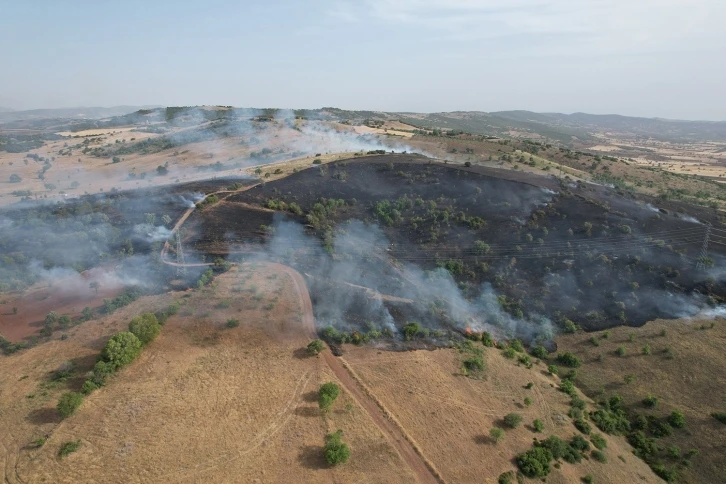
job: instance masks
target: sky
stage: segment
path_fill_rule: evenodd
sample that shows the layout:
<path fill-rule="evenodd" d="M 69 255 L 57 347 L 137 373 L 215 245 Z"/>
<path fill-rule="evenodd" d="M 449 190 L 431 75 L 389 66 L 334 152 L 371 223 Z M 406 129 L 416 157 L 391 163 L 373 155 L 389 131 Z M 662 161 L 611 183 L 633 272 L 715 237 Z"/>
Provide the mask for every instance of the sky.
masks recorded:
<path fill-rule="evenodd" d="M 245 107 L 314 108 L 328 106 L 346 109 L 418 112 L 528 110 L 540 112 L 581 112 L 681 119 L 726 120 L 726 27 L 726 2 L 722 0 L 294 0 L 117 1 L 55 0 L 0 0 L 0 106 L 17 110 L 85 106 L 148 105 L 231 105 Z"/>

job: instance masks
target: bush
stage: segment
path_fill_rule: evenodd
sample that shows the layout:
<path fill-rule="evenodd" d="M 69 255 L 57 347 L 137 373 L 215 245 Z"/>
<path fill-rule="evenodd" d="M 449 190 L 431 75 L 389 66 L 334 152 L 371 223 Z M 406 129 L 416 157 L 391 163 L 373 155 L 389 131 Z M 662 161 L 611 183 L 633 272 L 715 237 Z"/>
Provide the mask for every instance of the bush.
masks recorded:
<path fill-rule="evenodd" d="M 137 337 L 144 346 L 149 343 L 159 335 L 161 328 L 156 317 L 153 313 L 144 313 L 133 318 L 129 324 L 129 331 Z"/>
<path fill-rule="evenodd" d="M 66 418 L 74 414 L 77 409 L 79 408 L 83 401 L 83 396 L 81 393 L 73 392 L 65 392 L 60 398 L 58 402 L 56 407 L 63 418 Z"/>
<path fill-rule="evenodd" d="M 533 426 L 535 430 L 535 432 L 540 433 L 543 431 L 544 427 L 544 425 L 542 421 L 538 419 L 537 419 L 533 421 Z"/>
<path fill-rule="evenodd" d="M 343 430 L 339 430 L 326 436 L 324 450 L 324 454 L 326 461 L 329 465 L 334 466 L 345 463 L 349 460 L 351 454 L 350 450 L 346 444 L 342 442 Z"/>
<path fill-rule="evenodd" d="M 645 399 L 642 400 L 643 405 L 648 408 L 652 409 L 656 407 L 658 403 L 658 398 L 652 395 L 648 395 Z"/>
<path fill-rule="evenodd" d="M 99 384 L 98 386 L 92 379 L 87 379 L 84 383 L 82 387 L 81 392 L 86 395 L 87 395 L 99 388 Z"/>
<path fill-rule="evenodd" d="M 581 461 L 581 456 L 578 450 L 573 447 L 557 436 L 550 436 L 550 437 L 538 443 L 538 446 L 549 450 L 554 459 L 562 459 L 569 463 L 575 463 Z"/>
<path fill-rule="evenodd" d="M 569 352 L 565 352 L 567 353 L 558 354 L 557 359 L 558 363 L 571 368 L 577 368 L 581 366 L 581 362 L 580 358 Z"/>
<path fill-rule="evenodd" d="M 517 466 L 525 476 L 532 478 L 540 477 L 544 477 L 548 475 L 550 471 L 550 462 L 553 458 L 551 451 L 543 447 L 535 447 L 516 457 Z"/>
<path fill-rule="evenodd" d="M 607 457 L 604 453 L 599 450 L 593 450 L 591 454 L 592 458 L 598 462 L 603 463 L 607 463 Z"/>
<path fill-rule="evenodd" d="M 313 356 L 317 355 L 324 349 L 324 345 L 322 341 L 318 339 L 312 341 L 307 345 L 306 350 L 307 354 L 311 356 Z"/>
<path fill-rule="evenodd" d="M 529 397 L 525 397 L 524 399 L 524 403 L 527 407 L 531 406 L 533 402 L 531 398 Z"/>
<path fill-rule="evenodd" d="M 9 182 L 12 183 L 19 183 L 22 181 L 22 177 L 16 174 L 11 174 L 9 178 Z"/>
<path fill-rule="evenodd" d="M 610 410 L 599 409 L 590 415 L 590 419 L 595 423 L 599 429 L 608 434 L 619 434 L 627 432 L 630 430 L 630 423 L 627 418 L 622 412 Z"/>
<path fill-rule="evenodd" d="M 336 383 L 328 382 L 321 385 L 318 394 L 318 400 L 319 406 L 322 411 L 327 411 L 332 405 L 339 395 L 340 391 L 339 387 Z"/>
<path fill-rule="evenodd" d="M 504 437 L 505 436 L 505 432 L 502 428 L 498 427 L 493 427 L 490 431 L 489 433 L 490 437 L 494 442 L 496 444 L 500 442 Z"/>
<path fill-rule="evenodd" d="M 591 434 L 590 439 L 595 448 L 599 450 L 605 449 L 607 446 L 607 442 L 605 438 L 601 435 L 599 434 Z"/>
<path fill-rule="evenodd" d="M 590 444 L 584 437 L 577 435 L 572 438 L 570 442 L 570 446 L 576 450 L 583 453 L 590 450 Z"/>
<path fill-rule="evenodd" d="M 711 416 L 718 421 L 726 425 L 726 413 L 716 412 L 717 413 L 712 413 Z"/>
<path fill-rule="evenodd" d="M 113 336 L 108 342 L 102 351 L 101 356 L 103 360 L 109 363 L 114 370 L 116 370 L 130 363 L 137 357 L 141 350 L 142 344 L 138 337 L 134 334 L 130 332 L 122 332 Z"/>
<path fill-rule="evenodd" d="M 581 479 L 584 484 L 594 484 L 594 477 L 590 474 L 588 474 Z"/>
<path fill-rule="evenodd" d="M 523 352 L 524 348 L 521 341 L 518 339 L 514 339 L 510 341 L 509 342 L 509 346 L 513 349 L 518 352 Z"/>
<path fill-rule="evenodd" d="M 421 332 L 421 328 L 419 324 L 415 322 L 411 322 L 403 326 L 404 338 L 407 342 L 413 339 Z"/>
<path fill-rule="evenodd" d="M 78 450 L 81 445 L 81 440 L 71 441 L 63 443 L 60 448 L 57 455 L 61 458 L 66 456 Z"/>
<path fill-rule="evenodd" d="M 668 422 L 672 427 L 680 429 L 685 427 L 686 423 L 684 414 L 678 410 L 674 410 L 668 418 Z"/>
<path fill-rule="evenodd" d="M 507 415 L 506 415 L 503 420 L 505 425 L 510 428 L 513 429 L 517 428 L 520 424 L 522 420 L 522 416 L 516 413 L 511 413 Z"/>
<path fill-rule="evenodd" d="M 226 323 L 226 326 L 229 328 L 235 328 L 239 326 L 240 324 L 239 320 L 235 319 L 228 319 Z"/>
<path fill-rule="evenodd" d="M 559 372 L 559 370 L 557 366 L 552 364 L 553 365 L 549 365 L 547 369 L 549 374 L 553 375 L 557 375 Z"/>
<path fill-rule="evenodd" d="M 489 347 L 494 347 L 495 343 L 490 333 L 486 332 L 482 332 L 481 339 L 484 346 Z"/>
<path fill-rule="evenodd" d="M 574 422 L 575 427 L 581 432 L 584 434 L 588 435 L 590 434 L 592 430 L 590 425 L 586 421 L 581 418 L 577 418 Z"/>
<path fill-rule="evenodd" d="M 533 356 L 539 359 L 544 360 L 548 358 L 549 354 L 545 347 L 543 346 L 539 345 L 532 348 L 531 353 Z"/>
<path fill-rule="evenodd" d="M 626 349 L 622 346 L 618 346 L 618 347 L 615 352 L 618 356 L 622 357 L 626 355 Z"/>

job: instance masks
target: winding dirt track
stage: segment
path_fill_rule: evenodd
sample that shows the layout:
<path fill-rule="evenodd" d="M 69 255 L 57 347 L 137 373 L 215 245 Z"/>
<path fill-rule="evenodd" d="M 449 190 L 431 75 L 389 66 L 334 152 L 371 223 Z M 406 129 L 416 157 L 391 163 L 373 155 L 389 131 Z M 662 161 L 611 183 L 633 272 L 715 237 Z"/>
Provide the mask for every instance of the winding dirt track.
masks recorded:
<path fill-rule="evenodd" d="M 370 393 L 359 385 L 341 361 L 328 351 L 320 353 L 326 363 L 348 392 L 369 415 L 412 471 L 419 483 L 437 483 L 444 482 L 439 472 L 423 457 L 419 448 L 395 421 L 386 415 L 386 412 Z M 312 302 L 304 279 L 301 274 L 292 268 L 281 264 L 271 263 L 274 267 L 290 276 L 297 288 L 303 313 L 302 322 L 309 335 L 313 339 L 317 338 Z M 172 231 L 177 232 L 195 209 L 196 205 L 187 210 L 177 222 Z M 181 264 L 167 260 L 166 256 L 169 246 L 166 241 L 160 253 L 161 261 L 168 265 L 179 267 Z M 211 266 L 211 263 L 197 263 L 183 265 L 187 266 Z M 213 194 L 227 193 L 229 195 L 238 191 L 220 191 Z M 249 189 L 257 185 L 253 185 L 237 190 L 242 191 Z"/>
<path fill-rule="evenodd" d="M 434 483 L 443 482 L 439 474 L 421 455 L 410 440 L 397 425 L 384 415 L 382 410 L 376 402 L 364 392 L 338 358 L 328 351 L 323 351 L 321 355 L 335 375 L 351 395 L 370 416 L 379 428 L 388 438 L 391 443 L 416 476 L 419 483 Z M 305 281 L 300 273 L 288 266 L 274 263 L 272 265 L 292 278 L 297 288 L 303 312 L 302 321 L 311 338 L 317 338 L 314 319 L 313 307 Z"/>

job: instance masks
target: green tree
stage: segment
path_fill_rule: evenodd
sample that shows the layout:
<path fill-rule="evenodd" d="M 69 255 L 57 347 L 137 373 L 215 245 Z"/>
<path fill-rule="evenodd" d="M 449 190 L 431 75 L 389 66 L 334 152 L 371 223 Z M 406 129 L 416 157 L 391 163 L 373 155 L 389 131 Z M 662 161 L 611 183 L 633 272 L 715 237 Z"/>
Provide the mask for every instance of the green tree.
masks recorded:
<path fill-rule="evenodd" d="M 537 419 L 533 421 L 533 426 L 535 430 L 535 432 L 540 433 L 544 430 L 544 425 L 542 421 L 538 419 Z"/>
<path fill-rule="evenodd" d="M 543 447 L 535 447 L 516 457 L 516 462 L 521 472 L 526 476 L 531 478 L 544 477 L 548 475 L 550 471 L 550 463 L 553 458 L 552 452 L 548 449 Z"/>
<path fill-rule="evenodd" d="M 340 391 L 339 387 L 336 383 L 328 382 L 321 385 L 318 394 L 318 398 L 319 408 L 324 412 L 330 409 L 330 408 L 339 395 Z"/>
<path fill-rule="evenodd" d="M 685 428 L 686 424 L 684 413 L 679 410 L 674 410 L 668 418 L 668 421 L 672 427 L 677 428 Z"/>
<path fill-rule="evenodd" d="M 404 338 L 405 340 L 409 341 L 413 339 L 421 332 L 421 328 L 419 324 L 415 322 L 410 322 L 403 326 Z"/>
<path fill-rule="evenodd" d="M 77 409 L 79 408 L 83 401 L 83 396 L 81 393 L 73 392 L 67 392 L 62 394 L 58 402 L 56 407 L 63 418 L 66 418 L 74 414 Z"/>
<path fill-rule="evenodd" d="M 312 341 L 307 345 L 306 350 L 307 354 L 311 356 L 317 355 L 324 349 L 324 345 L 322 341 L 318 339 Z"/>
<path fill-rule="evenodd" d="M 161 327 L 156 317 L 153 313 L 144 313 L 133 318 L 129 324 L 129 331 L 135 335 L 141 342 L 144 346 L 149 343 L 158 336 L 161 330 Z"/>
<path fill-rule="evenodd" d="M 118 369 L 130 363 L 137 357 L 140 352 L 142 347 L 142 343 L 136 335 L 130 332 L 122 332 L 112 336 L 100 354 L 103 360 L 109 363 L 114 370 Z"/>
<path fill-rule="evenodd" d="M 349 447 L 342 440 L 343 430 L 338 430 L 335 432 L 327 435 L 325 441 L 325 445 L 323 450 L 326 461 L 329 465 L 334 466 L 345 463 L 349 460 L 351 453 Z"/>
<path fill-rule="evenodd" d="M 491 428 L 489 433 L 490 437 L 495 444 L 497 444 L 503 439 L 505 435 L 505 431 L 502 428 L 498 427 L 494 427 L 492 428 Z"/>
<path fill-rule="evenodd" d="M 520 424 L 522 420 L 522 416 L 516 413 L 511 413 L 507 415 L 506 415 L 503 420 L 505 425 L 510 428 L 513 429 L 517 428 Z"/>

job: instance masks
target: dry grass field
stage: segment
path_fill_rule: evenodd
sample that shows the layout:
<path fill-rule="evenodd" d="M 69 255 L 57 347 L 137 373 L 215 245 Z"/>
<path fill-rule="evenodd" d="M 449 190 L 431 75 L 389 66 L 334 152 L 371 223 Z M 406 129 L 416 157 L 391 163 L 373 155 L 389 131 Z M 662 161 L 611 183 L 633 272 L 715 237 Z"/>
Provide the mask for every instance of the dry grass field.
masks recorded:
<path fill-rule="evenodd" d="M 711 413 L 726 411 L 726 379 L 723 372 L 725 362 L 726 322 L 721 318 L 717 321 L 677 320 L 670 321 L 658 320 L 639 328 L 621 327 L 605 332 L 588 334 L 580 333 L 558 337 L 560 350 L 573 352 L 582 357 L 583 367 L 578 370 L 577 385 L 588 395 L 597 399 L 617 394 L 623 396 L 627 407 L 638 414 L 660 416 L 668 415 L 674 410 L 680 410 L 685 414 L 687 426 L 682 430 L 676 430 L 672 436 L 660 440 L 662 445 L 679 447 L 683 453 L 690 449 L 697 449 L 700 453 L 693 458 L 692 466 L 684 472 L 682 482 L 696 482 L 709 483 L 722 482 L 726 471 L 723 452 L 726 445 L 725 426 L 711 417 Z M 649 395 L 656 396 L 659 400 L 655 409 L 647 409 L 641 401 Z M 624 357 L 615 353 L 620 346 L 625 349 Z M 632 383 L 626 383 L 625 375 L 633 375 Z M 646 346 L 651 350 L 649 356 L 643 353 Z M 599 346 L 593 346 L 592 337 Z"/>
<path fill-rule="evenodd" d="M 5 482 L 299 482 L 340 481 L 408 482 L 414 479 L 368 416 L 344 393 L 325 417 L 317 407 L 316 390 L 321 383 L 335 379 L 320 357 L 306 357 L 303 350 L 309 339 L 301 324 L 301 309 L 291 279 L 262 265 L 220 275 L 215 289 L 145 298 L 102 320 L 85 323 L 73 329 L 66 340 L 57 340 L 1 360 L 0 406 L 4 430 L 0 439 Z M 179 313 L 168 321 L 161 334 L 133 364 L 118 373 L 106 386 L 87 397 L 75 415 L 61 422 L 54 406 L 58 396 L 68 388 L 76 390 L 109 335 L 124 329 L 132 315 L 166 306 L 173 299 L 183 302 Z M 355 456 L 348 465 L 330 470 L 322 459 L 323 435 L 341 428 Z M 66 360 L 75 363 L 77 376 L 62 384 L 48 382 L 50 374 Z M 56 455 L 63 442 L 81 440 L 80 450 L 62 459 Z M 228 329 L 224 322 L 230 318 L 240 319 L 240 327 Z M 47 435 L 48 439 L 42 447 L 34 449 L 30 442 Z"/>
<path fill-rule="evenodd" d="M 529 449 L 535 437 L 542 439 L 556 434 L 566 440 L 578 433 L 568 417 L 569 397 L 556 389 L 557 379 L 547 375 L 545 365 L 539 364 L 529 369 L 503 357 L 499 349 L 488 349 L 485 354 L 486 369 L 481 377 L 471 378 L 461 375 L 461 356 L 456 349 L 401 352 L 378 351 L 373 348 L 351 348 L 344 358 L 353 370 L 421 448 L 424 456 L 435 464 L 446 482 L 469 482 L 496 483 L 499 475 L 507 471 L 516 471 L 514 456 Z M 586 460 L 574 465 L 564 463 L 546 478 L 549 483 L 572 483 L 591 473 L 597 482 L 659 482 L 647 465 L 631 455 L 629 447 L 623 438 L 608 437 L 608 465 Z M 503 427 L 502 418 L 512 412 L 522 415 L 522 426 L 507 432 L 503 440 L 497 444 L 488 435 L 493 426 Z M 544 422 L 544 433 L 535 433 L 531 423 L 537 418 Z M 527 396 L 534 402 L 529 407 L 523 402 Z M 530 382 L 535 383 L 531 389 L 524 388 Z"/>

